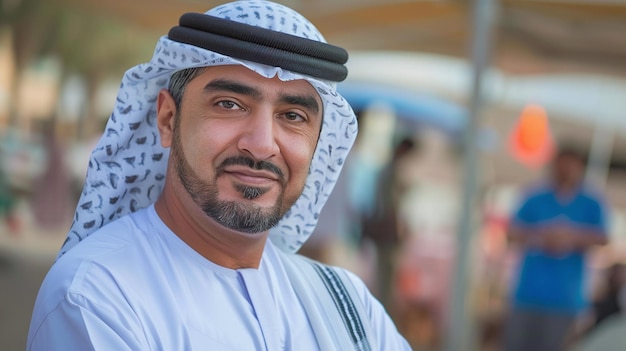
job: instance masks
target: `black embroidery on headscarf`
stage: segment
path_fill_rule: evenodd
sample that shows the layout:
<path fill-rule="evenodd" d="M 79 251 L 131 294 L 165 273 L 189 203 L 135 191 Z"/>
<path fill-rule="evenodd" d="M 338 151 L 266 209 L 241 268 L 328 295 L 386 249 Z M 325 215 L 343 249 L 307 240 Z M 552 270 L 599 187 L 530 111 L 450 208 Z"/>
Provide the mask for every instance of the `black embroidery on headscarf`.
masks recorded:
<path fill-rule="evenodd" d="M 125 179 L 125 183 L 130 184 L 135 182 L 138 177 L 138 175 L 133 175 L 129 176 L 126 176 Z"/>
<path fill-rule="evenodd" d="M 128 164 L 134 167 L 135 157 L 136 156 L 130 156 L 132 157 L 127 157 L 123 158 Z"/>
<path fill-rule="evenodd" d="M 89 229 L 93 227 L 96 223 L 96 221 L 94 220 L 87 222 L 83 224 L 83 228 L 85 229 Z"/>
<path fill-rule="evenodd" d="M 137 207 L 137 202 L 134 198 L 133 200 L 131 200 L 130 204 L 130 208 L 131 212 L 136 212 L 138 208 Z"/>
<path fill-rule="evenodd" d="M 110 173 L 109 176 L 109 181 L 113 189 L 117 189 L 119 177 L 118 175 L 114 173 Z"/>

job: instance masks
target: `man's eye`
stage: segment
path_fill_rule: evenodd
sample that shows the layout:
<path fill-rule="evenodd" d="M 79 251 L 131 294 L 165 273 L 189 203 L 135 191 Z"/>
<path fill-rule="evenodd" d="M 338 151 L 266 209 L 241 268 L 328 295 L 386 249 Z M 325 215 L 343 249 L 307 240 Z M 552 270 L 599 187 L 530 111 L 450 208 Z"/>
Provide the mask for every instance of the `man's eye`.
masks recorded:
<path fill-rule="evenodd" d="M 294 112 L 288 112 L 284 114 L 285 118 L 286 119 L 290 121 L 305 121 L 305 118 L 299 114 Z"/>
<path fill-rule="evenodd" d="M 232 101 L 228 100 L 223 100 L 225 101 L 221 101 L 217 102 L 217 105 L 226 109 L 241 109 L 241 107 L 236 103 Z"/>

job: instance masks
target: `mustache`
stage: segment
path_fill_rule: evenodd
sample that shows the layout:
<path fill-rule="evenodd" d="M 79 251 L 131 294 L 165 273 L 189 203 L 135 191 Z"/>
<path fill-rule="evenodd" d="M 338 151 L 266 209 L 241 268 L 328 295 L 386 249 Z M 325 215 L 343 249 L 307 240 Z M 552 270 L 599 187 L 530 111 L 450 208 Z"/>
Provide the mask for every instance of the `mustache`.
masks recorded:
<path fill-rule="evenodd" d="M 234 156 L 226 159 L 218 166 L 217 171 L 218 176 L 223 173 L 225 168 L 229 166 L 235 165 L 239 165 L 246 166 L 252 169 L 259 170 L 263 170 L 271 172 L 277 175 L 283 184 L 285 180 L 284 172 L 277 166 L 270 162 L 266 161 L 256 161 L 251 158 L 244 156 Z"/>

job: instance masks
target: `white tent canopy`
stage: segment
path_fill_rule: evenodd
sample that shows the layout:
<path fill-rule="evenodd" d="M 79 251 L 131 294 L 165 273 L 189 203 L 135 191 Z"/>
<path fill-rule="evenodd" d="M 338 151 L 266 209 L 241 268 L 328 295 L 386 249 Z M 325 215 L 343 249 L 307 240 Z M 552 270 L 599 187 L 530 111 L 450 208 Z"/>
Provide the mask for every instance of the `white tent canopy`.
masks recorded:
<path fill-rule="evenodd" d="M 599 124 L 626 131 L 626 80 L 594 74 L 567 74 L 511 75 L 495 69 L 490 69 L 484 78 L 484 98 L 486 103 L 518 109 L 530 103 L 540 104 L 549 112 L 557 118 L 570 118 L 595 125 Z M 440 55 L 405 52 L 356 51 L 351 53 L 349 64 L 350 80 L 373 82 L 405 88 L 416 92 L 440 96 L 456 101 L 466 101 L 471 81 L 471 64 L 465 60 Z"/>

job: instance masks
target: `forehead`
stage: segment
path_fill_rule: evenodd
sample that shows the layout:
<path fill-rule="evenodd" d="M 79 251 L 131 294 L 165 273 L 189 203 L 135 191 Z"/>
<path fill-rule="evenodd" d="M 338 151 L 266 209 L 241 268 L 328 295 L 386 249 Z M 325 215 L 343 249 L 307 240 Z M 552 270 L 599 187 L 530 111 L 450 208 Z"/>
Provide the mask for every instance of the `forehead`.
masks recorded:
<path fill-rule="evenodd" d="M 322 100 L 314 86 L 305 79 L 298 79 L 286 81 L 281 80 L 276 76 L 269 78 L 263 76 L 242 65 L 223 65 L 221 66 L 212 66 L 205 69 L 192 80 L 189 83 L 186 91 L 190 89 L 201 92 L 208 83 L 215 80 L 224 80 L 233 81 L 255 88 L 260 91 L 265 95 L 271 96 L 273 94 L 311 95 L 321 104 Z"/>

